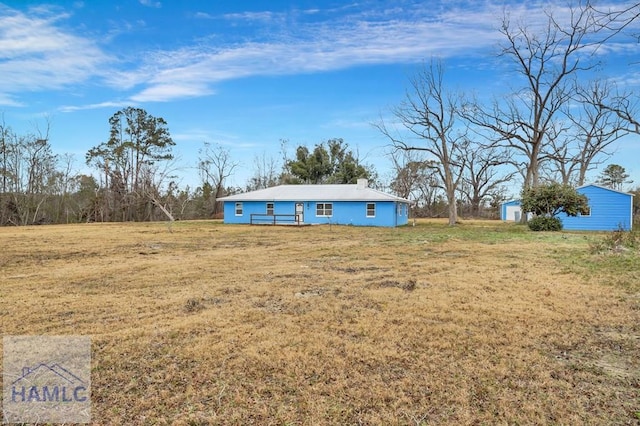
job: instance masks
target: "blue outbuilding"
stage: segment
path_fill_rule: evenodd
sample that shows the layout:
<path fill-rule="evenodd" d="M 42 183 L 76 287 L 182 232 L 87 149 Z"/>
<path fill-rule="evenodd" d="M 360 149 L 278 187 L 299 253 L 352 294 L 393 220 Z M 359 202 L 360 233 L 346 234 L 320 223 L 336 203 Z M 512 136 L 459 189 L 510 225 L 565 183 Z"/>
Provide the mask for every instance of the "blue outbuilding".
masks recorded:
<path fill-rule="evenodd" d="M 577 192 L 586 196 L 588 200 L 589 214 L 572 217 L 562 214 L 558 215 L 563 224 L 563 229 L 568 230 L 611 231 L 620 229 L 630 231 L 633 224 L 633 194 L 623 192 L 593 184 L 577 187 Z M 507 221 L 520 221 L 521 213 L 520 200 L 512 200 L 502 204 L 501 219 Z"/>
<path fill-rule="evenodd" d="M 407 225 L 411 201 L 370 188 L 366 179 L 359 179 L 357 184 L 288 185 L 283 185 L 220 198 L 224 205 L 224 223 L 235 224 L 330 224 L 391 227 Z"/>
<path fill-rule="evenodd" d="M 501 204 L 501 220 L 506 221 L 511 221 L 520 222 L 522 213 L 521 210 L 521 204 L 520 200 L 511 200 L 505 202 Z"/>
<path fill-rule="evenodd" d="M 633 218 L 633 194 L 628 193 L 592 184 L 577 188 L 577 192 L 586 196 L 588 200 L 589 210 L 589 214 L 570 217 L 565 214 L 557 215 L 563 221 L 563 229 L 570 230 L 578 230 L 611 231 L 620 229 L 628 231 L 632 230 Z"/>

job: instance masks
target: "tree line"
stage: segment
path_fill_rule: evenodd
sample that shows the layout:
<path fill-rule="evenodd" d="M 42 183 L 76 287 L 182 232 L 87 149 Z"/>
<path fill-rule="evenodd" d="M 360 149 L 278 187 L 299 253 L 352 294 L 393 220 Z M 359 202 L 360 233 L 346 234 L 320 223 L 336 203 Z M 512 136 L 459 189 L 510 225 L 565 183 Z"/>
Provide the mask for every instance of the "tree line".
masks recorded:
<path fill-rule="evenodd" d="M 359 177 L 376 180 L 376 172 L 372 165 L 362 164 L 357 154 L 341 139 L 331 139 L 314 147 L 298 146 L 291 159 L 286 152 L 286 142 L 282 141 L 283 161 L 256 157 L 254 173 L 242 188 L 227 186 L 227 181 L 240 164 L 232 158 L 229 150 L 221 145 L 204 142 L 198 152 L 197 169 L 200 184 L 195 188 L 181 187 L 178 182 L 179 167 L 173 153 L 175 143 L 171 137 L 167 122 L 163 118 L 155 117 L 141 108 L 127 107 L 117 112 L 109 119 L 110 129 L 108 140 L 88 150 L 84 160 L 95 172 L 91 174 L 74 173 L 72 156 L 54 154 L 48 138 L 48 130 L 20 136 L 4 123 L 0 128 L 0 225 L 24 225 L 57 223 L 199 219 L 220 217 L 222 210 L 217 198 L 239 192 L 260 189 L 279 184 L 355 183 Z"/>
<path fill-rule="evenodd" d="M 360 178 L 367 178 L 373 187 L 416 201 L 413 215 L 425 217 L 447 217 L 449 208 L 440 171 L 441 164 L 434 160 L 423 160 L 413 149 L 390 152 L 393 167 L 389 176 L 381 177 L 372 165 L 364 163 L 343 139 L 331 139 L 310 147 L 299 145 L 289 156 L 288 141 L 281 141 L 281 159 L 261 155 L 254 158 L 253 173 L 242 187 L 227 186 L 227 182 L 239 165 L 224 146 L 205 142 L 199 150 L 196 167 L 200 184 L 193 188 L 178 185 L 177 166 L 171 149 L 176 145 L 171 138 L 167 123 L 161 118 L 154 117 L 142 109 L 129 107 L 115 113 L 110 119 L 109 140 L 86 151 L 85 162 L 95 170 L 93 174 L 75 174 L 73 156 L 54 154 L 48 139 L 49 127 L 24 135 L 17 135 L 4 122 L 0 128 L 0 225 L 20 225 L 87 222 L 204 219 L 221 217 L 222 211 L 218 198 L 236 193 L 261 189 L 281 184 L 339 184 L 354 183 Z M 517 172 L 500 170 L 508 156 L 490 150 L 475 152 L 468 150 L 460 173 L 456 196 L 457 210 L 474 217 L 496 217 L 501 202 L 505 200 L 506 185 Z M 597 183 L 617 189 L 630 182 L 623 166 L 611 164 L 602 173 Z"/>
<path fill-rule="evenodd" d="M 504 16 L 499 30 L 504 40 L 495 61 L 515 74 L 510 92 L 497 94 L 492 100 L 480 99 L 473 93 L 461 93 L 448 87 L 444 62 L 435 59 L 425 63 L 411 79 L 404 100 L 391 110 L 393 121 L 381 120 L 373 125 L 389 140 L 391 173 L 381 177 L 372 165 L 364 163 L 350 146 L 340 138 L 323 141 L 312 147 L 298 145 L 290 154 L 287 141 L 281 141 L 281 159 L 256 155 L 252 174 L 243 187 L 231 187 L 226 184 L 239 165 L 228 149 L 213 143 L 204 143 L 199 151 L 197 166 L 200 184 L 194 188 L 179 186 L 171 136 L 166 121 L 140 108 L 126 107 L 109 118 L 109 139 L 87 151 L 85 160 L 95 173 L 74 174 L 72 156 L 54 154 L 49 141 L 49 125 L 20 136 L 2 121 L 0 125 L 0 225 L 18 225 L 99 221 L 137 221 L 209 218 L 221 216 L 221 206 L 217 201 L 221 196 L 283 184 L 355 183 L 358 178 L 367 178 L 375 187 L 415 201 L 414 215 L 447 217 L 454 226 L 460 213 L 475 217 L 494 214 L 507 195 L 507 184 L 520 180 L 523 192 L 549 182 L 578 186 L 584 184 L 587 173 L 601 166 L 611 154 L 613 143 L 628 134 L 640 134 L 638 98 L 609 78 L 598 77 L 598 50 L 622 37 L 634 36 L 627 31 L 640 14 L 640 3 L 618 10 L 599 10 L 588 2 L 569 8 L 568 18 L 560 19 L 548 11 L 546 25 L 531 27 Z M 628 177 L 620 166 L 609 165 L 598 182 L 620 190 Z"/>

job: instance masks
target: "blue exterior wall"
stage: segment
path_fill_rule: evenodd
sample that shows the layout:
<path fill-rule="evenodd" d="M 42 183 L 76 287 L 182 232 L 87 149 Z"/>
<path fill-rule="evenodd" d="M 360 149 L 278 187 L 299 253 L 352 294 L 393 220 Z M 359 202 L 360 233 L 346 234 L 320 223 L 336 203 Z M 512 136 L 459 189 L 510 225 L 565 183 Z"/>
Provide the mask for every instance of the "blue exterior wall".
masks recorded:
<path fill-rule="evenodd" d="M 408 224 L 409 204 L 392 201 L 375 201 L 375 217 L 366 217 L 366 205 L 372 202 L 358 201 L 329 201 L 303 201 L 304 224 L 335 224 L 361 226 L 376 226 L 391 227 L 404 225 Z M 249 224 L 251 220 L 251 214 L 266 214 L 267 201 L 243 201 L 243 216 L 236 216 L 235 211 L 236 201 L 224 201 L 224 223 L 235 224 Z M 291 215 L 295 213 L 296 201 L 274 201 L 274 214 L 286 214 Z M 333 212 L 332 217 L 316 216 L 316 203 L 332 203 Z"/>
<path fill-rule="evenodd" d="M 573 230 L 611 231 L 620 229 L 627 230 L 631 230 L 632 226 L 632 195 L 612 190 L 594 185 L 589 185 L 576 189 L 581 194 L 587 196 L 589 206 L 591 211 L 589 216 L 584 216 L 570 217 L 565 214 L 558 215 L 563 224 L 563 229 Z"/>
<path fill-rule="evenodd" d="M 557 217 L 563 222 L 563 229 L 568 230 L 609 231 L 621 229 L 626 230 L 632 230 L 632 195 L 612 190 L 595 185 L 589 185 L 577 188 L 577 192 L 586 196 L 592 213 L 588 216 L 569 217 L 565 214 L 559 214 Z M 513 200 L 502 204 L 501 209 L 501 220 L 509 220 L 506 216 L 507 206 L 520 206 L 520 200 Z"/>
<path fill-rule="evenodd" d="M 243 214 L 240 216 L 236 216 L 235 211 L 236 201 L 224 201 L 224 223 L 241 224 L 250 224 L 251 214 L 266 214 L 266 206 L 267 202 L 263 201 L 245 201 L 241 202 L 243 206 Z M 274 214 L 295 214 L 295 202 L 273 202 L 274 206 Z"/>
<path fill-rule="evenodd" d="M 501 217 L 500 215 L 502 221 L 508 220 L 507 215 L 507 206 L 520 206 L 520 200 L 513 200 L 506 202 L 502 203 L 501 208 Z"/>

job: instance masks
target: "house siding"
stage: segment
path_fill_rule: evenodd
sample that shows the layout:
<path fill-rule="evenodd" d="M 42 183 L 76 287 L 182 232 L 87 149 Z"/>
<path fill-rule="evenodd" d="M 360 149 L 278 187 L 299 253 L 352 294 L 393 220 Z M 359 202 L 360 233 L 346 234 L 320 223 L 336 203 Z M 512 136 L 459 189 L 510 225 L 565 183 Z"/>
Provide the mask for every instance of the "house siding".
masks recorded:
<path fill-rule="evenodd" d="M 224 201 L 224 222 L 226 223 L 237 224 L 250 223 L 251 215 L 254 214 L 266 214 L 267 210 L 267 203 L 274 203 L 274 214 L 295 214 L 295 202 L 251 201 Z M 235 205 L 239 202 L 243 203 L 243 214 L 239 216 L 235 214 Z"/>
<path fill-rule="evenodd" d="M 563 229 L 572 230 L 611 231 L 619 229 L 627 230 L 631 230 L 632 224 L 632 195 L 593 185 L 578 188 L 578 192 L 584 195 L 588 198 L 588 202 L 590 209 L 590 216 L 584 216 L 570 217 L 565 214 L 558 215 L 563 224 Z"/>
<path fill-rule="evenodd" d="M 408 224 L 408 204 L 394 201 L 353 201 L 309 200 L 307 201 L 243 201 L 243 215 L 238 217 L 235 213 L 236 201 L 224 201 L 224 222 L 231 224 L 249 224 L 251 220 L 251 214 L 266 214 L 266 203 L 274 203 L 274 214 L 295 214 L 295 203 L 303 203 L 304 215 L 303 224 L 333 224 L 363 226 L 373 226 L 392 227 Z M 331 203 L 333 207 L 332 217 L 316 216 L 316 203 Z M 370 202 L 375 204 L 375 216 L 367 218 L 367 206 Z"/>

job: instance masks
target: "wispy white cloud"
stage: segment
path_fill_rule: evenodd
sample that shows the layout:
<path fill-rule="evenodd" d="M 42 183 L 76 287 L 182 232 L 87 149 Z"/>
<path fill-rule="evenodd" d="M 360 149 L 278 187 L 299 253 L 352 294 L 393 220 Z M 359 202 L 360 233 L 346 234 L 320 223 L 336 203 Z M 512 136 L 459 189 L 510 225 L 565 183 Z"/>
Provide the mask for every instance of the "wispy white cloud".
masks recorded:
<path fill-rule="evenodd" d="M 180 99 L 210 95 L 214 93 L 214 91 L 203 84 L 182 82 L 170 83 L 172 82 L 162 82 L 144 89 L 130 98 L 134 102 L 161 102 L 172 99 Z"/>
<path fill-rule="evenodd" d="M 0 80 L 0 105 L 14 105 L 20 102 L 12 101 L 16 94 L 26 91 L 34 91 L 63 88 L 67 85 L 82 83 L 99 73 L 110 59 L 92 41 L 59 28 L 59 21 L 66 19 L 68 15 L 54 12 L 44 7 L 31 10 L 29 14 L 21 13 L 0 5 Z"/>
<path fill-rule="evenodd" d="M 338 9 L 313 9 L 284 12 L 244 12 L 216 16 L 200 11 L 191 17 L 227 21 L 232 25 L 243 23 L 259 29 L 240 41 L 224 43 L 212 33 L 211 38 L 200 38 L 196 41 L 181 41 L 183 47 L 171 50 L 135 51 L 135 62 L 131 60 L 116 62 L 100 48 L 98 42 L 64 29 L 60 23 L 69 16 L 46 9 L 27 14 L 0 6 L 0 98 L 0 104 L 20 104 L 18 93 L 29 90 L 58 89 L 95 79 L 118 91 L 119 97 L 135 103 L 168 101 L 215 94 L 215 85 L 223 81 L 258 75 L 286 75 L 330 71 L 371 64 L 417 63 L 434 56 L 443 58 L 478 55 L 493 52 L 503 38 L 497 29 L 506 9 L 503 3 L 454 1 L 441 2 L 400 1 L 389 7 L 375 2 L 346 4 Z M 529 26 L 546 20 L 541 4 L 517 4 L 508 10 L 514 21 L 525 17 Z M 620 51 L 637 47 L 610 44 L 606 51 Z M 80 107 L 64 107 L 68 110 L 112 105 L 107 102 Z M 146 6 L 161 6 L 160 1 L 140 0 Z M 116 38 L 103 36 L 101 42 L 108 42 Z"/>
<path fill-rule="evenodd" d="M 146 0 L 139 0 L 140 4 L 147 7 L 160 8 L 162 7 L 162 3 L 160 1 Z"/>
<path fill-rule="evenodd" d="M 229 20 L 257 21 L 271 21 L 276 14 L 272 12 L 268 11 L 264 11 L 262 12 L 250 12 L 234 13 L 224 14 L 222 18 Z"/>
<path fill-rule="evenodd" d="M 109 108 L 121 108 L 129 106 L 133 106 L 131 101 L 107 101 L 107 102 L 78 106 L 63 106 L 58 109 L 58 111 L 63 112 L 73 112 L 83 110 L 87 110 Z"/>
<path fill-rule="evenodd" d="M 15 100 L 14 98 L 9 95 L 0 93 L 0 104 L 1 106 L 20 107 L 24 106 L 24 104 Z"/>
<path fill-rule="evenodd" d="M 215 16 L 206 12 L 198 11 L 193 14 L 193 17 L 200 19 L 215 19 Z"/>
<path fill-rule="evenodd" d="M 222 81 L 254 75 L 283 75 L 334 70 L 369 64 L 402 63 L 418 62 L 433 55 L 446 57 L 486 49 L 500 39 L 487 16 L 495 16 L 495 11 L 465 12 L 476 17 L 450 19 L 445 15 L 426 20 L 424 9 L 407 15 L 405 10 L 390 11 L 385 9 L 375 16 L 369 12 L 369 17 L 348 15 L 337 21 L 333 19 L 310 23 L 295 23 L 272 35 L 270 39 L 251 41 L 223 48 L 201 45 L 172 51 L 158 52 L 148 55 L 138 69 L 113 75 L 114 78 L 124 78 L 127 86 L 144 85 L 142 89 L 131 98 L 137 101 L 168 101 L 180 98 L 211 94 L 211 86 Z M 268 12 L 225 15 L 229 19 L 273 20 L 274 16 Z M 477 24 L 469 25 L 472 20 Z"/>
<path fill-rule="evenodd" d="M 134 31 L 140 31 L 140 29 L 145 29 L 147 25 L 146 21 L 140 19 L 133 21 L 126 21 L 128 20 L 114 22 L 113 20 L 109 21 L 109 30 L 95 41 L 103 45 L 108 45 L 121 36 L 125 36 L 129 34 Z"/>

